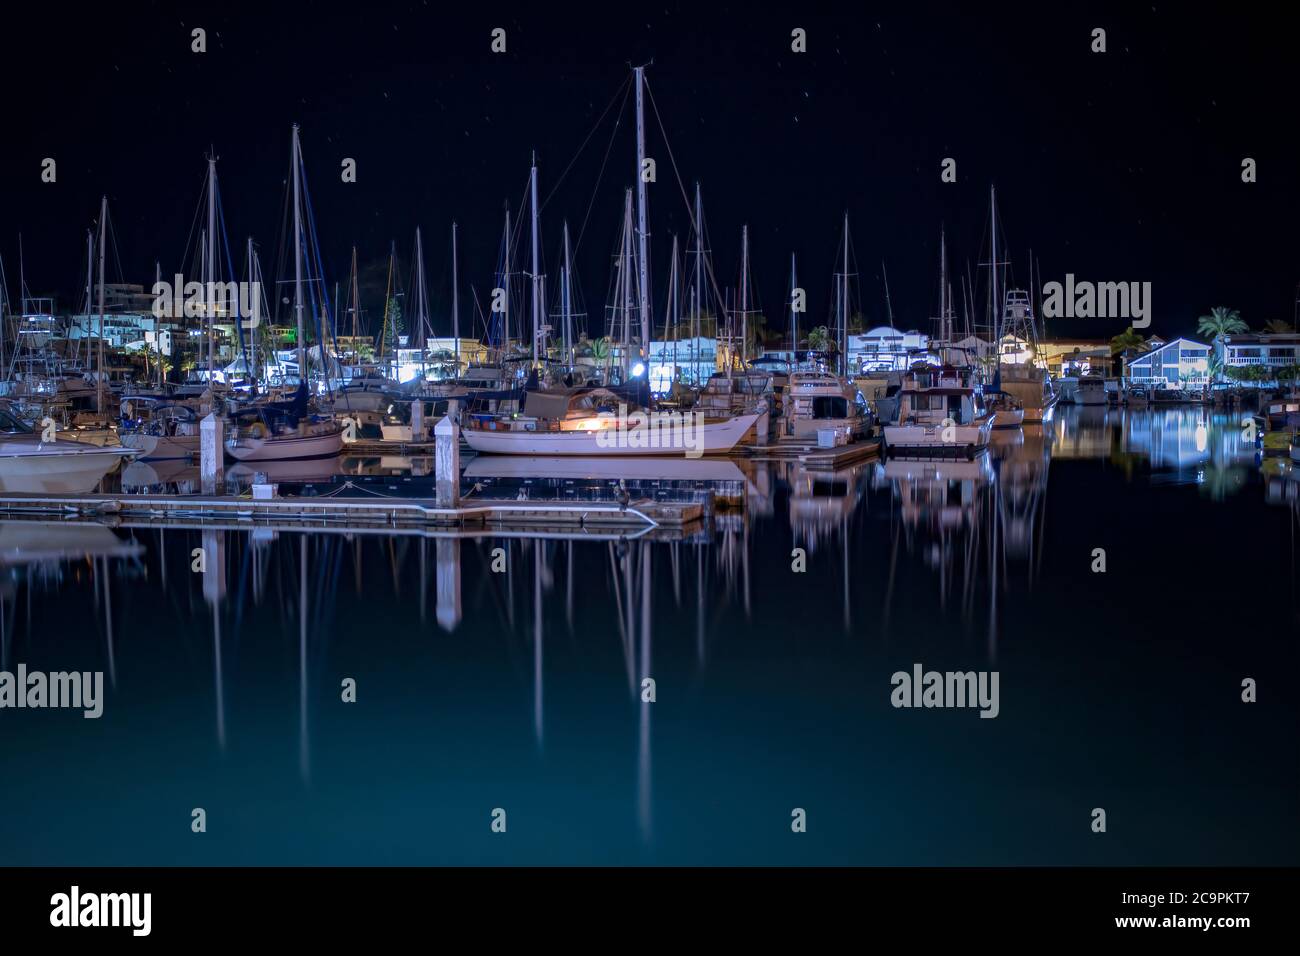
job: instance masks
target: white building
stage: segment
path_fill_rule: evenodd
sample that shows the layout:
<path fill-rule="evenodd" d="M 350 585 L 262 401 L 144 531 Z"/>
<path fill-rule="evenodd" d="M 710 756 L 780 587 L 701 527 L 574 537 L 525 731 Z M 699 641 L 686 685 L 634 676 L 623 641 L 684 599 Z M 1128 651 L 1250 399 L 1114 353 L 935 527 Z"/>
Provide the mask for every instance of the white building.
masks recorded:
<path fill-rule="evenodd" d="M 1300 333 L 1240 333 L 1222 336 L 1215 344 L 1215 350 L 1221 357 L 1224 369 L 1254 366 L 1266 366 L 1277 368 L 1297 364 L 1300 345 Z"/>
<path fill-rule="evenodd" d="M 864 334 L 849 335 L 848 339 L 849 367 L 865 372 L 886 371 L 903 371 L 909 368 L 915 354 L 929 349 L 929 335 L 913 330 L 905 332 L 890 326 L 875 327 Z"/>
<path fill-rule="evenodd" d="M 1130 382 L 1154 387 L 1178 388 L 1185 387 L 1202 387 L 1209 383 L 1209 346 L 1184 338 L 1177 338 L 1133 358 L 1127 363 L 1126 376 Z"/>

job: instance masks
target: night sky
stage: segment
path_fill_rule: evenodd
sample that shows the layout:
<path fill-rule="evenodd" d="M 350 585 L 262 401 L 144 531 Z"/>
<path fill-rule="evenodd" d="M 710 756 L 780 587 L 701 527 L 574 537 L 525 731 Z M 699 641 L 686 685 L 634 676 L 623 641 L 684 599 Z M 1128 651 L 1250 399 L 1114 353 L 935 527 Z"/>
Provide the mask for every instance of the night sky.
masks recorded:
<path fill-rule="evenodd" d="M 368 2 L 327 7 L 280 4 L 117 4 L 74 12 L 44 4 L 7 9 L 3 58 L 5 144 L 0 151 L 0 246 L 11 298 L 18 299 L 18 233 L 22 233 L 28 286 L 72 309 L 84 284 L 85 234 L 106 191 L 116 242 L 108 278 L 149 284 L 158 258 L 166 275 L 179 268 L 202 187 L 208 144 L 215 144 L 232 247 L 256 236 L 269 280 L 278 257 L 292 122 L 298 121 L 328 278 L 345 283 L 352 243 L 373 280 L 395 239 L 407 283 L 414 227 L 423 227 L 436 331 L 449 331 L 450 222 L 460 222 L 463 322 L 475 288 L 486 303 L 506 204 L 521 209 L 532 150 L 540 161 L 546 272 L 556 276 L 562 220 L 584 233 L 577 258 L 582 294 L 598 328 L 621 217 L 622 189 L 632 184 L 635 160 L 630 99 L 601 177 L 612 125 L 596 122 L 626 79 L 629 63 L 643 63 L 683 183 L 701 182 L 718 282 L 736 285 L 742 223 L 750 226 L 754 282 L 770 322 L 783 327 L 790 253 L 797 253 L 811 321 L 827 319 L 841 214 L 850 214 L 863 309 L 873 325 L 886 317 L 880 262 L 885 260 L 897 326 L 926 329 L 938 302 L 938 229 L 945 222 L 954 270 L 987 259 L 988 185 L 995 183 L 1017 283 L 1026 284 L 1031 247 L 1045 280 L 1152 281 L 1156 334 L 1193 333 L 1196 317 L 1214 305 L 1236 306 L 1254 329 L 1270 318 L 1292 321 L 1300 258 L 1294 222 L 1299 203 L 1294 58 L 1288 31 L 1236 6 L 1208 12 L 1171 4 L 979 10 L 980 5 L 898 4 L 810 15 L 809 5 L 685 4 L 507 5 Z M 656 324 L 661 324 L 671 233 L 687 238 L 689 215 L 652 110 L 647 151 L 659 163 L 650 198 Z M 1103 338 L 1122 330 L 1120 319 L 1054 322 L 1048 334 Z M 1108 53 L 1090 53 L 1091 29 L 1106 28 Z M 957 159 L 958 183 L 940 182 L 941 159 Z M 41 160 L 58 160 L 58 183 L 40 182 Z M 192 28 L 208 31 L 208 52 L 190 52 Z M 808 53 L 790 52 L 794 27 L 807 29 Z M 341 183 L 342 158 L 357 159 L 357 183 Z M 490 32 L 507 30 L 507 53 L 490 52 Z M 1241 182 L 1241 161 L 1258 161 L 1258 183 Z M 363 303 L 376 325 L 379 297 Z"/>

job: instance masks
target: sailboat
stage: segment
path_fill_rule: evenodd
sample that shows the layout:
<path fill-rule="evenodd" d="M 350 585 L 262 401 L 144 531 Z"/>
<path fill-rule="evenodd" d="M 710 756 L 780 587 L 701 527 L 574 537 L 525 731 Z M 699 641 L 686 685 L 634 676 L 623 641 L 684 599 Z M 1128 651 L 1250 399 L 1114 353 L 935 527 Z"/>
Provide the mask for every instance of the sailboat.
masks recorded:
<path fill-rule="evenodd" d="M 304 337 L 304 266 L 306 238 L 303 227 L 302 167 L 299 128 L 295 123 L 292 133 L 292 189 L 295 275 L 293 305 L 296 322 L 299 379 L 297 388 L 290 400 L 262 402 L 234 410 L 229 416 L 225 452 L 239 461 L 260 462 L 337 456 L 342 451 L 344 426 L 329 417 L 311 413 L 308 389 L 309 374 Z M 329 362 L 322 334 L 319 338 L 322 364 Z"/>

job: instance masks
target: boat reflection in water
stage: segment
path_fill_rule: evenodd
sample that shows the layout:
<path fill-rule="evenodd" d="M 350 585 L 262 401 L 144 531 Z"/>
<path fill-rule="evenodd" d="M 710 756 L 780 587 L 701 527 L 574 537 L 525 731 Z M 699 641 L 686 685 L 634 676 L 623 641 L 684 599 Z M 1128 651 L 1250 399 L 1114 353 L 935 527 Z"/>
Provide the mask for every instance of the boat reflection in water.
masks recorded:
<path fill-rule="evenodd" d="M 1044 726 L 1094 726 L 1137 673 L 1178 671 L 1147 725 L 1127 720 L 1089 759 L 1145 768 L 1153 743 L 1176 729 L 1187 680 L 1209 681 L 1222 667 L 1220 622 L 1236 610 L 1209 605 L 1172 611 L 1171 637 L 1097 634 L 1096 611 L 1137 614 L 1132 588 L 1086 572 L 1094 514 L 1117 513 L 1100 538 L 1176 501 L 1190 542 L 1207 521 L 1291 509 L 1291 522 L 1241 521 L 1234 532 L 1243 547 L 1295 539 L 1300 493 L 1289 461 L 1260 470 L 1225 422 L 1179 410 L 1082 416 L 1065 406 L 1048 425 L 994 433 L 988 452 L 971 461 L 889 459 L 822 474 L 790 461 L 482 458 L 466 463 L 463 492 L 538 497 L 692 494 L 717 498 L 701 523 L 634 533 L 598 527 L 384 528 L 188 519 L 0 523 L 0 650 L 33 668 L 110 669 L 116 686 L 92 742 L 71 721 L 31 724 L 40 752 L 0 739 L 0 759 L 10 771 L 9 814 L 26 825 L 8 850 L 13 861 L 169 863 L 304 862 L 482 862 L 490 808 L 504 807 L 521 839 L 491 844 L 509 862 L 915 862 L 916 845 L 934 846 L 926 862 L 1098 860 L 1064 844 L 1045 846 L 1041 828 L 1003 812 L 995 839 L 923 838 L 946 820 L 933 792 L 959 792 L 977 811 L 992 813 L 1016 786 L 986 768 L 991 758 L 1061 781 L 1066 803 L 1093 806 L 1076 757 L 1040 746 Z M 936 714 L 925 728 L 888 707 L 888 673 L 907 662 L 1000 669 L 1008 698 L 997 721 L 966 722 L 953 744 L 954 714 Z M 73 798 L 56 822 L 41 822 L 61 771 L 32 756 L 61 747 L 94 759 L 88 782 L 96 792 L 130 783 L 143 797 L 111 808 Z M 1218 862 L 1273 831 L 1291 808 L 1217 792 L 1229 835 L 1204 853 Z M 159 814 L 193 806 L 196 792 L 244 822 L 221 842 L 149 837 Z M 1241 492 L 1219 501 L 1192 488 L 1147 480 L 1177 462 L 1191 476 L 1220 462 L 1247 475 Z M 1164 785 L 1202 806 L 1203 752 L 1153 768 L 1126 800 Z M 790 806 L 820 812 L 873 801 L 880 814 L 845 815 L 822 844 L 788 839 Z M 1294 613 L 1295 544 L 1289 561 L 1260 562 L 1255 572 L 1284 615 Z M 1277 737 L 1247 735 L 1214 752 L 1216 771 L 1260 765 Z M 1280 667 L 1279 644 L 1260 627 L 1236 635 L 1233 652 Z M 339 459 L 342 476 L 406 474 L 410 459 Z M 1125 849 L 1157 863 L 1186 846 L 1177 827 Z M 124 489 L 187 480 L 153 466 L 123 475 Z M 928 755 L 927 779 L 889 778 L 889 769 L 916 752 Z M 1149 544 L 1141 528 L 1111 544 L 1113 562 Z M 880 816 L 905 829 L 905 839 L 882 842 Z M 970 742 L 987 724 L 1001 736 L 992 744 Z M 806 573 L 792 573 L 792 549 L 805 551 Z M 451 823 L 430 834 L 429 808 Z M 1204 459 L 1170 452 L 1198 447 L 1203 426 Z M 1117 455 L 1133 457 L 1133 475 L 1113 465 Z M 733 818 L 691 809 L 734 807 Z"/>

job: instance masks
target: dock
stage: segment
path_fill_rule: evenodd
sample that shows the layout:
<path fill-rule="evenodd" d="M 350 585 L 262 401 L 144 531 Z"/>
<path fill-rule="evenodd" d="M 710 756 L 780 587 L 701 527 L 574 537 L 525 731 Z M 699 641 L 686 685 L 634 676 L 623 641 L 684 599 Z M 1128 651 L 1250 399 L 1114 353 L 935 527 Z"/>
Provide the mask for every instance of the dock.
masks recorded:
<path fill-rule="evenodd" d="M 0 515 L 55 515 L 68 518 L 164 520 L 178 519 L 194 522 L 234 522 L 244 527 L 297 522 L 317 527 L 331 525 L 359 528 L 392 528 L 418 526 L 503 529 L 510 528 L 596 528 L 644 533 L 661 528 L 683 528 L 704 518 L 704 506 L 697 502 L 667 502 L 648 499 L 629 500 L 626 504 L 584 501 L 496 501 L 465 499 L 456 507 L 436 507 L 427 499 L 403 498 L 287 497 L 257 498 L 225 495 L 196 496 L 116 494 L 44 495 L 7 493 L 0 495 Z"/>
<path fill-rule="evenodd" d="M 737 451 L 752 459 L 775 461 L 797 461 L 807 469 L 814 471 L 833 471 L 875 458 L 880 456 L 881 443 L 879 439 L 862 440 L 845 445 L 827 448 L 805 440 L 793 438 L 782 438 L 776 444 L 740 446 Z"/>

